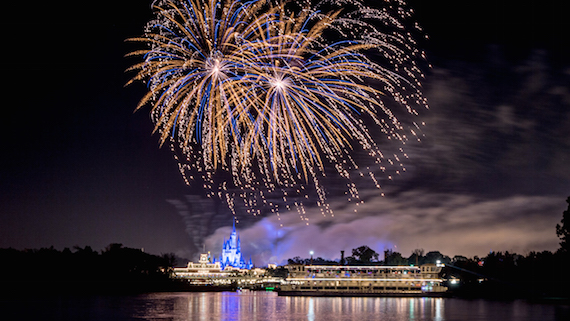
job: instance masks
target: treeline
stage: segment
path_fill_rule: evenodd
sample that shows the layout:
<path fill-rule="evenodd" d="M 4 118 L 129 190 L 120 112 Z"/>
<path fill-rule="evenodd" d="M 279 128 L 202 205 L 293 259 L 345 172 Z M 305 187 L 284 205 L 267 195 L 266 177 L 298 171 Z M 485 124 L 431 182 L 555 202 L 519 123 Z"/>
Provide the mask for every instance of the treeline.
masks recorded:
<path fill-rule="evenodd" d="M 352 255 L 345 257 L 343 257 L 339 260 L 329 260 L 321 257 L 311 258 L 300 258 L 299 256 L 289 259 L 288 260 L 288 264 L 310 264 L 323 265 L 327 264 L 356 265 L 416 265 L 420 265 L 428 263 L 448 263 L 452 261 L 450 257 L 442 254 L 438 251 L 432 251 L 427 253 L 426 255 L 424 249 L 415 249 L 409 257 L 404 257 L 401 253 L 390 250 L 384 250 L 384 260 L 379 260 L 379 254 L 368 246 L 364 245 L 351 250 Z M 455 256 L 460 259 L 467 259 L 466 257 L 460 256 Z"/>
<path fill-rule="evenodd" d="M 139 249 L 124 247 L 120 244 L 111 244 L 99 253 L 88 246 L 84 247 L 65 248 L 62 252 L 52 247 L 48 248 L 21 250 L 11 249 L 0 249 L 0 287 L 4 289 L 10 289 L 14 291 L 50 292 L 82 292 L 86 293 L 99 292 L 138 292 L 172 290 L 176 288 L 176 281 L 170 277 L 175 259 L 174 254 L 166 254 L 159 256 L 146 253 Z"/>
<path fill-rule="evenodd" d="M 514 253 L 504 252 L 492 252 L 483 258 L 476 257 L 469 259 L 463 257 L 455 259 L 442 270 L 442 277 L 453 280 L 455 278 L 460 280 L 449 286 L 456 295 L 478 297 L 505 297 L 512 298 L 529 297 L 533 298 L 556 297 L 570 298 L 570 237 L 570 197 L 567 198 L 568 208 L 563 213 L 560 223 L 556 225 L 556 234 L 560 240 L 560 248 L 554 253 L 549 251 L 537 252 L 531 252 L 525 256 Z"/>
<path fill-rule="evenodd" d="M 446 265 L 443 269 L 440 276 L 450 280 L 448 285 L 453 294 L 464 297 L 526 298 L 538 298 L 551 297 L 570 298 L 570 273 L 568 273 L 570 265 L 570 253 L 562 249 L 554 253 L 549 251 L 537 252 L 531 252 L 525 256 L 514 253 L 504 252 L 492 252 L 483 258 L 476 257 L 468 259 L 455 260 Z M 451 281 L 457 279 L 456 283 Z"/>

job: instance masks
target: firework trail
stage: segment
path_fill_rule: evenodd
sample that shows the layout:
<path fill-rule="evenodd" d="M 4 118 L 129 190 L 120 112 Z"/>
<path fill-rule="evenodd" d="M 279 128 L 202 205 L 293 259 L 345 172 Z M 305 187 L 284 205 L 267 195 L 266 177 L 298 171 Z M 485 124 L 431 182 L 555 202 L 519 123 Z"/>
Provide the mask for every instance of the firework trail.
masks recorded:
<path fill-rule="evenodd" d="M 143 60 L 129 69 L 138 71 L 131 81 L 145 81 L 149 90 L 136 108 L 152 104 L 151 116 L 162 143 L 169 142 L 177 158 L 182 174 L 190 185 L 190 180 L 201 179 L 211 195 L 223 198 L 234 212 L 236 198 L 242 200 L 249 213 L 261 214 L 264 207 L 279 215 L 279 203 L 293 203 L 304 220 L 303 196 L 308 199 L 307 185 L 314 187 L 323 214 L 331 214 L 326 201 L 326 192 L 321 183 L 328 167 L 333 167 L 347 182 L 347 191 L 350 200 L 359 200 L 359 195 L 351 175 L 369 175 L 379 189 L 379 184 L 373 170 L 360 168 L 351 155 L 353 146 L 361 146 L 374 160 L 379 170 L 386 171 L 385 163 L 399 163 L 404 154 L 390 158 L 383 155 L 368 129 L 368 123 L 378 128 L 388 139 L 406 142 L 411 135 L 416 139 L 420 127 L 414 122 L 411 128 L 402 124 L 385 100 L 396 101 L 408 114 L 417 115 L 416 107 L 428 107 L 419 90 L 421 73 L 415 62 L 421 54 L 404 23 L 410 14 L 404 7 L 403 1 L 385 0 L 382 8 L 372 8 L 357 0 L 322 1 L 315 4 L 296 4 L 292 2 L 197 0 L 159 0 L 152 4 L 157 17 L 147 25 L 144 36 L 129 40 L 145 42 L 149 47 L 130 54 L 142 56 Z M 232 178 L 216 174 L 220 172 L 230 173 Z"/>

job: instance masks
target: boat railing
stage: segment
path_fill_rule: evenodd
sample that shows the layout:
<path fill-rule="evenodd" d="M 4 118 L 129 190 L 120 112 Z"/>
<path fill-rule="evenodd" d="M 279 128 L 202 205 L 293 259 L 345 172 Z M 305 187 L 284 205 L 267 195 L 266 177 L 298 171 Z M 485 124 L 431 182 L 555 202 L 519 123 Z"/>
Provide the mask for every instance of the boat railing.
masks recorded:
<path fill-rule="evenodd" d="M 387 279 L 418 279 L 423 277 L 419 274 L 386 274 L 382 273 L 376 274 L 348 274 L 326 273 L 290 273 L 289 277 L 302 278 L 313 278 L 317 279 L 322 278 L 352 279 L 356 278 L 363 279 L 380 279 L 378 278 Z"/>

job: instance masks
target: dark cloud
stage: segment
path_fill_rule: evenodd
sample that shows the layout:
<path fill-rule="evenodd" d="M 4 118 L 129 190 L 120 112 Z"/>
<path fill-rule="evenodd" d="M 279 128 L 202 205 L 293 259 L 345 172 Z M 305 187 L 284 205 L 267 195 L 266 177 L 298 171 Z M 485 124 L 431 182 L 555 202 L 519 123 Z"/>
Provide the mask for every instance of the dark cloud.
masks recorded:
<path fill-rule="evenodd" d="M 564 68 L 557 68 L 549 61 L 550 55 L 541 51 L 530 51 L 526 56 L 515 61 L 502 57 L 502 49 L 493 47 L 489 54 L 495 60 L 483 59 L 479 61 L 451 60 L 434 67 L 426 82 L 426 94 L 430 100 L 431 110 L 425 117 L 425 137 L 422 144 L 408 150 L 410 160 L 420 175 L 428 174 L 431 180 L 412 181 L 426 185 L 432 180 L 439 180 L 441 184 L 432 184 L 439 188 L 461 191 L 508 195 L 515 193 L 529 194 L 544 193 L 566 193 L 569 166 L 562 166 L 560 159 L 568 159 L 568 122 L 570 107 L 568 103 L 568 84 L 570 80 Z"/>
<path fill-rule="evenodd" d="M 422 248 L 427 251 L 438 250 L 447 255 L 485 256 L 490 250 L 526 253 L 530 251 L 554 250 L 559 246 L 554 227 L 560 219 L 560 215 L 566 204 L 557 197 L 535 196 L 515 196 L 492 200 L 452 194 L 441 194 L 417 191 L 402 194 L 396 197 L 377 198 L 360 206 L 358 212 L 338 211 L 334 217 L 323 217 L 317 209 L 307 211 L 311 224 L 307 225 L 294 213 L 283 213 L 279 223 L 274 216 L 267 217 L 248 227 L 240 229 L 243 253 L 253 256 L 255 264 L 280 263 L 295 256 L 309 257 L 309 251 L 313 250 L 316 256 L 339 259 L 341 249 L 348 253 L 352 249 L 362 245 L 368 245 L 380 253 L 387 249 L 396 250 L 407 256 L 416 248 Z M 223 239 L 229 235 L 230 227 L 222 227 L 206 239 L 206 245 L 214 253 L 219 253 Z M 286 227 L 278 228 L 282 222 Z"/>

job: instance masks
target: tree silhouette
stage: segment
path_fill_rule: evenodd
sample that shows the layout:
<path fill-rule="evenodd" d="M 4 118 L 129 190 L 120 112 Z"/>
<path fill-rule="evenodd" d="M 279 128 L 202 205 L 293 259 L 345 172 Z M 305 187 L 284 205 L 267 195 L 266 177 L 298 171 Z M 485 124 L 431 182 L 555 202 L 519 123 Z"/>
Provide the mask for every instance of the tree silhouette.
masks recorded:
<path fill-rule="evenodd" d="M 378 253 L 377 253 L 369 247 L 365 245 L 364 245 L 352 250 L 352 256 L 359 261 L 363 263 L 368 263 L 372 261 L 372 260 L 377 261 L 378 259 Z"/>
<path fill-rule="evenodd" d="M 570 197 L 568 197 L 566 201 L 568 204 L 568 209 L 563 212 L 563 216 L 560 224 L 556 224 L 556 233 L 560 240 L 561 250 L 566 252 L 570 252 Z"/>
<path fill-rule="evenodd" d="M 447 264 L 451 262 L 451 258 L 448 257 L 450 256 L 444 255 L 438 251 L 430 251 L 425 255 L 425 259 L 424 263 L 432 263 L 434 264 L 438 262 L 436 261 L 440 261 L 440 263 L 444 263 Z"/>
<path fill-rule="evenodd" d="M 423 248 L 419 248 L 421 249 L 414 249 L 412 252 L 412 253 L 408 259 L 408 262 L 406 262 L 410 265 L 414 265 L 418 266 L 424 263 L 425 258 L 424 256 L 424 252 L 425 252 Z"/>
<path fill-rule="evenodd" d="M 385 265 L 397 266 L 400 265 L 407 265 L 408 261 L 408 260 L 402 257 L 401 253 L 392 251 L 393 250 L 386 250 L 385 253 L 385 257 L 384 261 Z"/>

